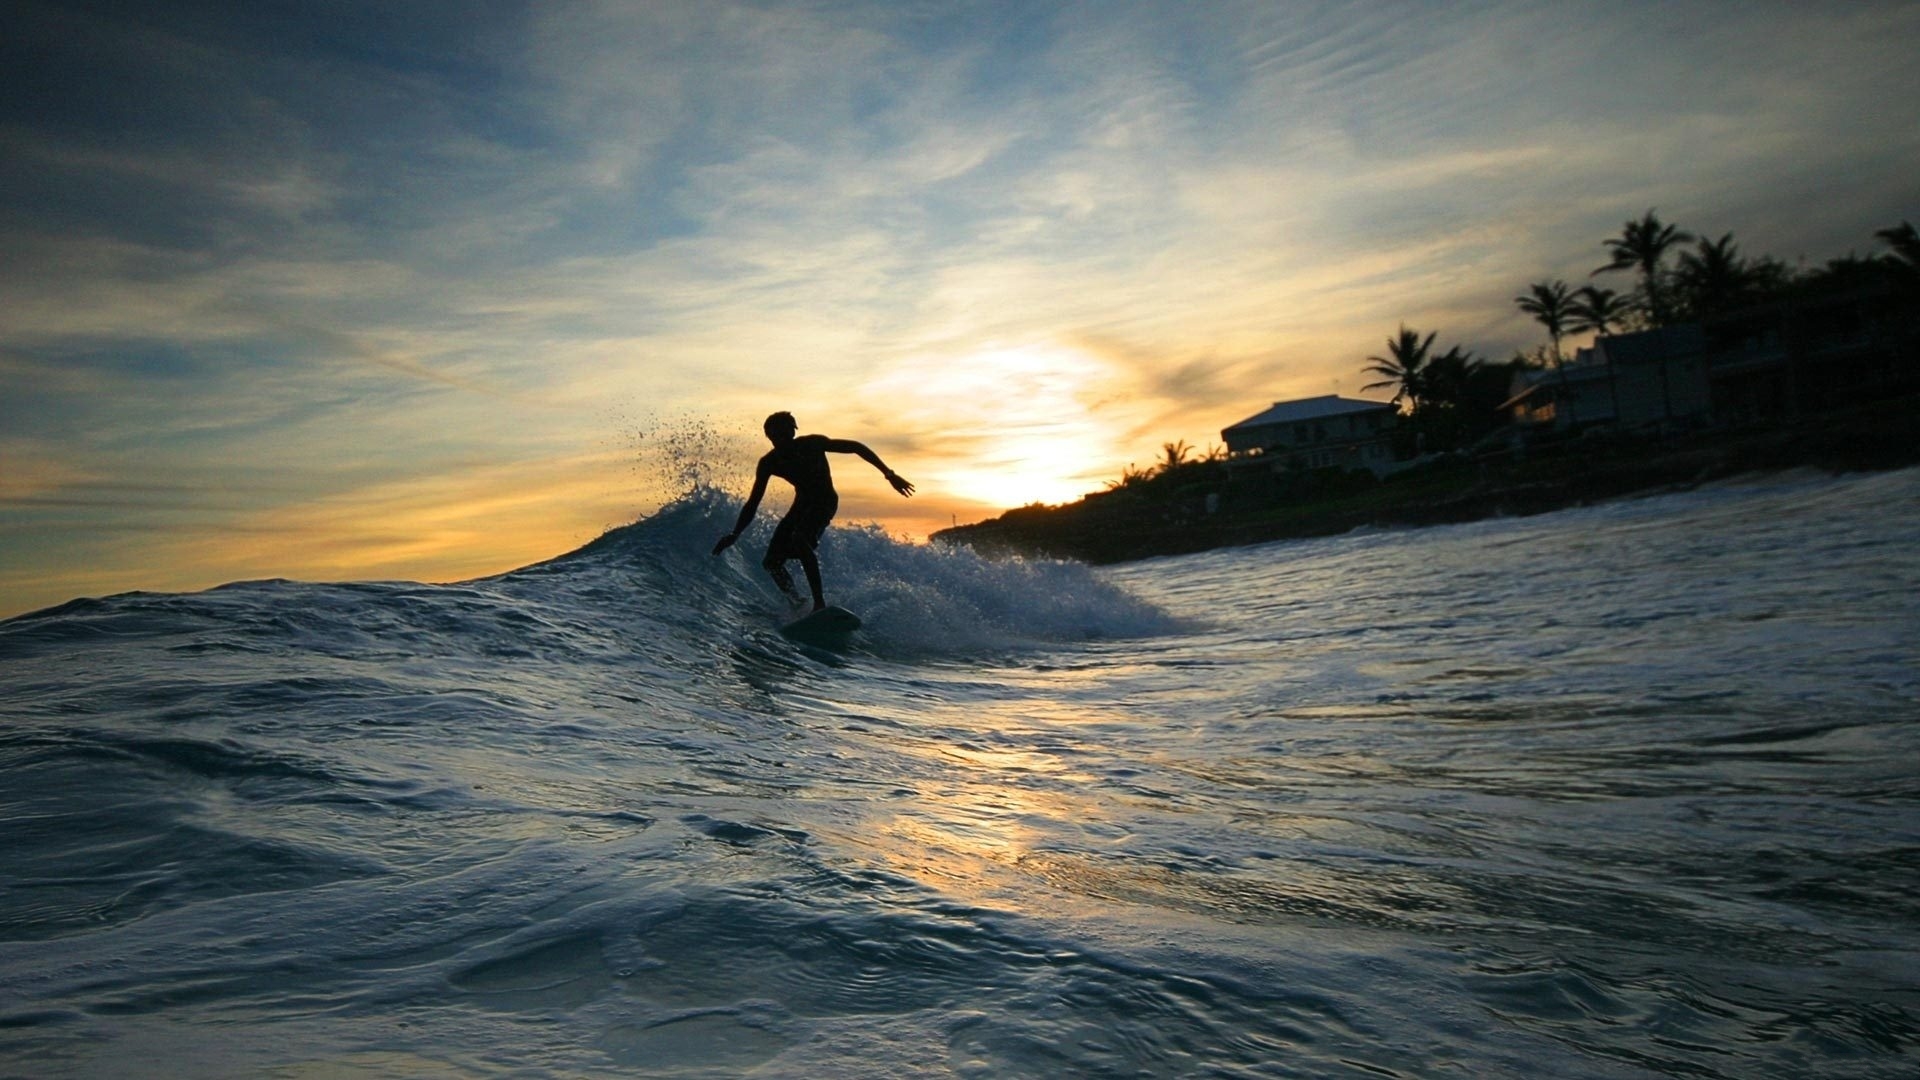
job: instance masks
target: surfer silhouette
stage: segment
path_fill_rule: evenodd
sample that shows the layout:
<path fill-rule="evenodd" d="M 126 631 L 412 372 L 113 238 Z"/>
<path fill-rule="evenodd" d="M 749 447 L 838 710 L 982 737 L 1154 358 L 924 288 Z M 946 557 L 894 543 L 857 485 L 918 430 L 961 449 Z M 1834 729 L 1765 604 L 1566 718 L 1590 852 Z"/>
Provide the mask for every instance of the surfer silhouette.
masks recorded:
<path fill-rule="evenodd" d="M 798 436 L 796 419 L 784 410 L 768 416 L 762 428 L 774 447 L 758 461 L 754 484 L 732 532 L 720 538 L 711 552 L 717 556 L 734 544 L 753 519 L 771 476 L 786 480 L 796 489 L 793 503 L 776 528 L 762 563 L 779 587 L 797 603 L 805 603 L 784 564 L 797 558 L 801 563 L 811 591 L 814 611 L 826 609 L 816 551 L 817 545 L 837 510 L 838 500 L 826 454 L 852 453 L 871 463 L 902 496 L 911 496 L 915 486 L 894 472 L 870 448 L 860 442 L 814 434 Z"/>

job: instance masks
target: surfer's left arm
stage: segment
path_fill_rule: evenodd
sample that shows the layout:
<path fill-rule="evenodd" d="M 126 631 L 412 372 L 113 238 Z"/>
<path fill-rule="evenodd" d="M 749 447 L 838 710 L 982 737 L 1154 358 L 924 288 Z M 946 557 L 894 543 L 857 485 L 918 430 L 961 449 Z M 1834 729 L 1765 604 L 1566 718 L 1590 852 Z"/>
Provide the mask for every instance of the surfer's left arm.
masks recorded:
<path fill-rule="evenodd" d="M 915 490 L 913 484 L 891 470 L 873 450 L 864 444 L 854 440 L 842 439 L 830 439 L 826 445 L 826 449 L 833 452 L 856 454 L 879 470 L 892 487 L 903 496 L 911 496 Z"/>

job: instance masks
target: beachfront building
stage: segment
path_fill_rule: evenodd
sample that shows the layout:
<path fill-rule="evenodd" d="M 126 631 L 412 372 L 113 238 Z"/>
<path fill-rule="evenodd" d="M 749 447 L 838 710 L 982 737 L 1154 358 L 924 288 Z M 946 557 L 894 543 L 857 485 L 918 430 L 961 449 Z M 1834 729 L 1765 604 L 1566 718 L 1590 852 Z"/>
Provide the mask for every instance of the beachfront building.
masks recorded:
<path fill-rule="evenodd" d="M 1521 430 L 1567 432 L 1608 424 L 1627 431 L 1673 431 L 1707 424 L 1728 425 L 1785 420 L 1870 400 L 1897 397 L 1920 387 L 1920 332 L 1911 301 L 1884 283 L 1785 297 L 1698 323 L 1683 323 L 1646 331 L 1601 337 L 1562 366 L 1517 373 L 1505 408 Z"/>
<path fill-rule="evenodd" d="M 1896 398 L 1920 388 L 1920 325 L 1911 295 L 1904 297 L 1883 281 L 1850 288 L 1798 296 L 1724 316 L 1706 325 L 1716 421 L 1733 424 L 1786 419 L 1872 400 Z"/>
<path fill-rule="evenodd" d="M 1399 410 L 1390 403 L 1343 398 L 1334 394 L 1280 402 L 1222 430 L 1221 434 L 1228 451 L 1228 468 L 1313 469 L 1326 468 L 1365 469 L 1379 476 L 1390 470 L 1393 459 L 1391 435 Z"/>
<path fill-rule="evenodd" d="M 1517 372 L 1510 398 L 1503 406 L 1522 429 L 1568 432 L 1606 424 L 1627 430 L 1667 430 L 1703 424 L 1711 408 L 1707 339 L 1697 324 L 1687 323 L 1627 334 L 1600 337 L 1561 366 Z"/>

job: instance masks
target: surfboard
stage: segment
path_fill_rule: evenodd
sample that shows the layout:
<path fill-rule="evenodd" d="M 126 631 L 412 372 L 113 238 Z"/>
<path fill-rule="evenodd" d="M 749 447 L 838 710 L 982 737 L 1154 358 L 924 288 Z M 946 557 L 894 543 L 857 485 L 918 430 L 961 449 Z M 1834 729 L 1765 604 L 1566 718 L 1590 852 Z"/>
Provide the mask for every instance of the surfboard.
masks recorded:
<path fill-rule="evenodd" d="M 847 644 L 853 631 L 860 627 L 861 620 L 845 608 L 830 606 L 788 623 L 781 627 L 781 633 L 791 639 L 804 644 L 827 648 L 841 647 Z"/>

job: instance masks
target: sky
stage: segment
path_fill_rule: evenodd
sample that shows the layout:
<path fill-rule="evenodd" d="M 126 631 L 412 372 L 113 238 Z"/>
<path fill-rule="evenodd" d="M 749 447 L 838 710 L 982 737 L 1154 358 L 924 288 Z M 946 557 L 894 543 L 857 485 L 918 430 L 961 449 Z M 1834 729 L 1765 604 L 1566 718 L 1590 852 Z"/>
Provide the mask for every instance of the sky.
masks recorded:
<path fill-rule="evenodd" d="M 1070 502 L 1182 440 L 1204 450 L 1225 426 L 1289 397 L 1362 394 L 1362 366 L 1403 323 L 1499 360 L 1542 339 L 1511 300 L 1534 280 L 1586 282 L 1623 222 L 1644 212 L 1794 264 L 1877 250 L 1873 232 L 1920 216 L 1920 4 L 1719 2 L 1292 3 L 1287 0 L 735 2 L 12 2 L 0 58 L 0 617 L 86 595 L 195 589 L 253 578 L 459 580 L 563 553 L 659 506 L 688 474 L 744 489 L 766 413 L 787 408 L 808 431 L 864 440 L 921 490 L 907 502 L 857 458 L 838 459 L 841 515 L 911 538 L 1032 502 Z"/>

